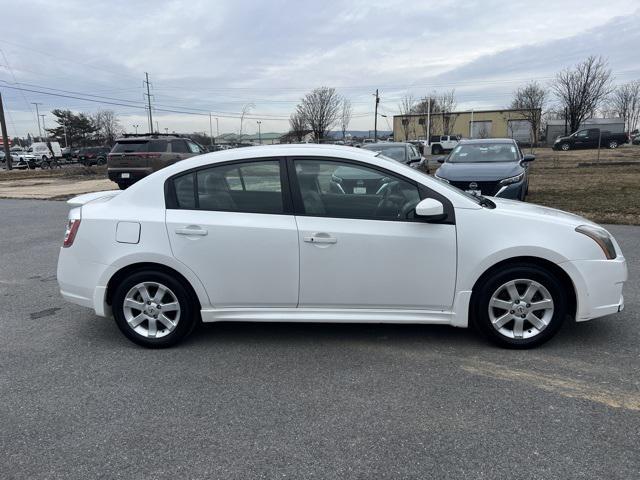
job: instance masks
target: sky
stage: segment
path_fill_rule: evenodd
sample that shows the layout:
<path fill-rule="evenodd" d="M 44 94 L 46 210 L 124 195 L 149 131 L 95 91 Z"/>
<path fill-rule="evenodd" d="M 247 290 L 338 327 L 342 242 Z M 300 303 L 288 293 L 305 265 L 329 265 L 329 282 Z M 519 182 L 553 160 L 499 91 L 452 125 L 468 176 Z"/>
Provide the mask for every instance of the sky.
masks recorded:
<path fill-rule="evenodd" d="M 319 2 L 272 0 L 267 2 L 236 0 L 133 1 L 51 0 L 10 2 L 2 0 L 0 12 L 4 32 L 0 36 L 0 85 L 10 137 L 38 133 L 35 102 L 47 128 L 53 126 L 54 118 L 49 112 L 55 108 L 91 113 L 101 109 L 115 110 L 125 131 L 147 131 L 143 79 L 149 73 L 154 121 L 160 130 L 210 133 L 209 111 L 213 133 L 239 133 L 242 107 L 252 106 L 243 123 L 243 133 L 261 132 L 287 132 L 289 115 L 306 92 L 320 86 L 333 87 L 354 105 L 349 130 L 373 130 L 374 92 L 379 89 L 381 99 L 379 129 L 390 129 L 392 115 L 398 113 L 401 98 L 408 93 L 416 98 L 455 89 L 459 109 L 487 109 L 508 107 L 514 90 L 532 79 L 548 86 L 557 72 L 581 62 L 591 54 L 607 58 L 616 85 L 640 78 L 640 5 L 637 0 L 437 1 L 326 0 Z"/>

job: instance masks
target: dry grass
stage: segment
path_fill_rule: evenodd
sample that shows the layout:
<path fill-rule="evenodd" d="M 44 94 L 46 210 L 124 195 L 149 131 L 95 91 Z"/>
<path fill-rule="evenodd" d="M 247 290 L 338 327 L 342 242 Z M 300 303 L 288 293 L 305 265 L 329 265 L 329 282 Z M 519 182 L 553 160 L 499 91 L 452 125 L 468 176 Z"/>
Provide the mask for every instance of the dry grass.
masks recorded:
<path fill-rule="evenodd" d="M 5 181 L 10 181 L 28 179 L 61 178 L 71 179 L 76 178 L 83 180 L 90 179 L 99 179 L 106 178 L 106 166 L 99 166 L 87 167 L 76 164 L 67 165 L 62 168 L 41 170 L 42 169 L 26 170 L 20 170 L 14 169 L 10 171 L 6 170 L 0 170 L 0 182 Z"/>
<path fill-rule="evenodd" d="M 625 146 L 615 150 L 602 150 L 600 156 L 599 166 L 577 167 L 578 163 L 597 161 L 597 150 L 585 150 L 565 152 L 555 152 L 550 149 L 539 149 L 535 152 L 537 157 L 531 168 L 530 187 L 528 201 L 575 213 L 599 223 L 640 224 L 640 146 Z M 630 165 L 618 166 L 609 163 L 622 161 L 635 163 Z"/>

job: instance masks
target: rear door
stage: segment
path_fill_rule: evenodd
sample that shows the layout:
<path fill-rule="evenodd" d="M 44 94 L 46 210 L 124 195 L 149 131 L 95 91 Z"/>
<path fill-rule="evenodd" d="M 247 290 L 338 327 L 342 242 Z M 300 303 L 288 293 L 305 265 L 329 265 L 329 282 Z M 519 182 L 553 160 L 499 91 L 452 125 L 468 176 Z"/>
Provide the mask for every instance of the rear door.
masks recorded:
<path fill-rule="evenodd" d="M 166 224 L 174 256 L 196 273 L 205 286 L 213 303 L 216 308 L 282 307 L 296 307 L 298 302 L 299 258 L 297 228 L 283 174 L 281 160 L 269 158 L 210 165 L 169 180 L 166 220 Z"/>
<path fill-rule="evenodd" d="M 456 229 L 451 206 L 446 207 L 450 215 L 446 223 L 432 224 L 413 218 L 412 211 L 421 198 L 436 194 L 394 173 L 349 160 L 302 158 L 291 159 L 289 169 L 299 231 L 300 257 L 300 307 L 336 308 L 449 309 L 453 303 L 456 269 Z"/>

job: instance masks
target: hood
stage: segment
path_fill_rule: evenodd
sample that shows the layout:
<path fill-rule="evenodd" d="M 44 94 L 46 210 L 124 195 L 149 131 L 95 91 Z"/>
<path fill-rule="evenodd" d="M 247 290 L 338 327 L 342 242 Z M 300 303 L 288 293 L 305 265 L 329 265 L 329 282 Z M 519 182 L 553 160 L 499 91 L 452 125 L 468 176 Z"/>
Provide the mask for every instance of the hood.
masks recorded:
<path fill-rule="evenodd" d="M 517 162 L 494 162 L 472 163 L 453 163 L 445 162 L 436 170 L 436 175 L 442 178 L 452 181 L 490 181 L 499 180 L 517 175 L 523 172 L 524 168 Z"/>
<path fill-rule="evenodd" d="M 560 136 L 555 139 L 554 143 L 558 143 L 564 141 L 566 141 L 570 139 L 570 136 Z"/>
<path fill-rule="evenodd" d="M 598 226 L 597 224 L 580 216 L 552 208 L 524 202 L 495 197 L 490 198 L 496 205 L 495 211 L 509 215 L 512 214 L 519 217 L 531 217 L 542 218 L 551 222 L 567 225 L 573 227 L 586 224 L 591 225 Z"/>

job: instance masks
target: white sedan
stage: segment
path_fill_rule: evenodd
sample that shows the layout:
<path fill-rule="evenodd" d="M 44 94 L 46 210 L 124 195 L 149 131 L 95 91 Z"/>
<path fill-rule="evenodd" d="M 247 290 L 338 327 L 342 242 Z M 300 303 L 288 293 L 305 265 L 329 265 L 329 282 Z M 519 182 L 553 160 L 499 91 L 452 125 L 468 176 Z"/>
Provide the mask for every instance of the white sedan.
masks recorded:
<path fill-rule="evenodd" d="M 459 327 L 475 326 L 497 344 L 518 349 L 538 345 L 555 335 L 567 315 L 580 322 L 623 310 L 622 288 L 627 276 L 626 262 L 616 241 L 606 230 L 581 217 L 548 208 L 495 198 L 475 197 L 377 153 L 359 149 L 329 145 L 285 145 L 236 149 L 207 154 L 178 162 L 143 179 L 126 190 L 93 193 L 74 198 L 56 273 L 63 298 L 94 310 L 98 316 L 113 316 L 120 330 L 134 342 L 149 347 L 172 346 L 187 336 L 198 322 L 235 321 L 348 322 L 445 324 Z"/>

